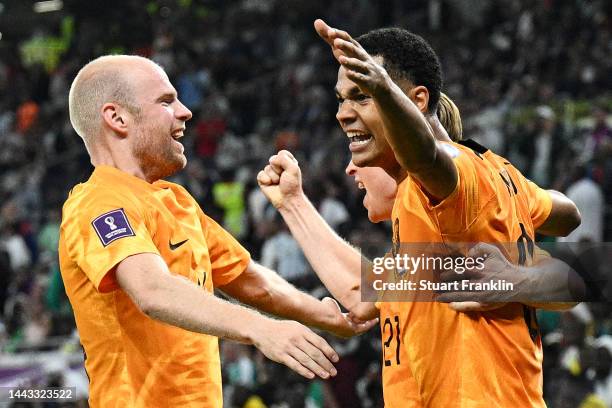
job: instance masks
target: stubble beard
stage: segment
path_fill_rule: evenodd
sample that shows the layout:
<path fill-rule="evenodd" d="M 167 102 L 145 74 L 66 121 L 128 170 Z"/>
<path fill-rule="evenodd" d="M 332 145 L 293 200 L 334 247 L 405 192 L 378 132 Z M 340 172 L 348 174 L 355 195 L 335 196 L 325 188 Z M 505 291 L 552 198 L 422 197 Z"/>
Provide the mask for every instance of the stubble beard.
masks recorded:
<path fill-rule="evenodd" d="M 133 153 L 148 181 L 151 182 L 166 178 L 176 173 L 184 168 L 186 164 L 186 160 L 184 155 L 180 155 L 173 149 L 172 140 L 164 140 L 162 136 L 155 137 L 153 135 L 161 133 L 158 129 L 151 128 L 139 130 Z M 170 138 L 170 129 L 167 133 L 167 137 Z"/>

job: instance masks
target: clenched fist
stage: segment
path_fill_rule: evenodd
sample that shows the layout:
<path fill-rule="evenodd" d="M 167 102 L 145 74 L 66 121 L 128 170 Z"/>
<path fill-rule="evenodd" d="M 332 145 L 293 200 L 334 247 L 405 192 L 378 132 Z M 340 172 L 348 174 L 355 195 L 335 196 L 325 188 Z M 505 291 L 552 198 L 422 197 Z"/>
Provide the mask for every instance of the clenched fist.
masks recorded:
<path fill-rule="evenodd" d="M 281 150 L 277 154 L 270 157 L 268 165 L 258 173 L 257 178 L 258 183 L 261 189 L 273 205 L 279 209 L 286 205 L 291 199 L 303 196 L 301 172 L 297 161 L 289 151 Z"/>

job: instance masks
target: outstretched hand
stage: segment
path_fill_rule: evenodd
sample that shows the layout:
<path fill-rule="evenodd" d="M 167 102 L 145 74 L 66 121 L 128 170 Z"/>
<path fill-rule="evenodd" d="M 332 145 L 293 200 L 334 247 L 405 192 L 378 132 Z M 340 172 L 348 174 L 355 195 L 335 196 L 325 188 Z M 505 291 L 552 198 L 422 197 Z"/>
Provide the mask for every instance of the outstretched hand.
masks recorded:
<path fill-rule="evenodd" d="M 508 302 L 517 301 L 516 297 L 521 293 L 522 289 L 528 281 L 528 277 L 520 267 L 510 263 L 496 246 L 484 243 L 480 243 L 471 248 L 467 256 L 474 259 L 479 258 L 484 258 L 483 267 L 466 268 L 465 272 L 459 275 L 453 272 L 445 272 L 440 275 L 440 280 L 448 282 L 459 280 L 467 280 L 473 284 L 481 284 L 493 281 L 504 281 L 513 284 L 513 290 L 506 291 L 500 290 L 465 290 L 447 291 L 437 296 L 437 301 L 448 302 L 451 308 L 460 312 L 485 311 L 500 308 Z"/>
<path fill-rule="evenodd" d="M 367 331 L 379 323 L 377 318 L 365 321 L 361 321 L 353 318 L 347 313 L 343 313 L 339 305 L 335 299 L 328 297 L 322 299 L 322 301 L 329 309 L 334 317 L 332 320 L 333 322 L 330 326 L 325 328 L 328 331 L 337 336 L 346 338 L 362 334 Z"/>
<path fill-rule="evenodd" d="M 317 19 L 314 24 L 315 29 L 320 37 L 331 46 L 333 54 L 336 59 L 346 71 L 347 77 L 358 85 L 362 92 L 375 97 L 380 91 L 388 91 L 393 83 L 391 79 L 383 66 L 379 63 L 354 39 L 345 31 L 340 30 L 333 28 L 328 25 L 321 19 Z"/>

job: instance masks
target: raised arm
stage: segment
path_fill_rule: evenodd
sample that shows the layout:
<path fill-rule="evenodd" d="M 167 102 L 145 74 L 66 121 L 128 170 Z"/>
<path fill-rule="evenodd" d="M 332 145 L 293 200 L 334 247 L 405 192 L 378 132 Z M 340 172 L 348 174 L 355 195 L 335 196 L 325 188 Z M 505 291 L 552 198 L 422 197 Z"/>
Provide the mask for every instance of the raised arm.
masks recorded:
<path fill-rule="evenodd" d="M 358 42 L 345 32 L 331 28 L 321 20 L 317 20 L 314 25 L 318 33 L 331 47 L 336 58 L 346 72 L 346 76 L 358 86 L 362 92 L 372 98 L 382 120 L 386 138 L 394 153 L 396 159 L 403 169 L 416 178 L 434 201 L 441 201 L 452 193 L 456 187 L 458 178 L 457 170 L 450 155 L 435 138 L 433 130 L 422 112 L 426 112 L 430 94 L 425 86 L 415 86 L 409 92 L 418 105 L 393 81 L 383 66 L 381 58 L 369 55 Z"/>
<path fill-rule="evenodd" d="M 273 320 L 244 307 L 227 302 L 203 290 L 184 278 L 171 274 L 163 260 L 159 255 L 151 253 L 140 253 L 126 258 L 117 265 L 115 273 L 118 284 L 130 297 L 141 311 L 151 318 L 191 331 L 202 333 L 254 345 L 267 357 L 277 362 L 282 363 L 307 378 L 314 378 L 315 374 L 324 379 L 337 373 L 330 361 L 338 361 L 338 356 L 325 340 L 297 322 Z"/>
<path fill-rule="evenodd" d="M 378 314 L 374 304 L 369 302 L 365 304 L 361 302 L 361 274 L 362 262 L 369 262 L 354 248 L 341 238 L 332 230 L 303 193 L 300 168 L 294 157 L 288 151 L 282 151 L 270 158 L 270 164 L 258 174 L 257 180 L 264 193 L 281 214 L 315 272 L 330 292 L 343 306 L 363 320 L 370 319 Z"/>

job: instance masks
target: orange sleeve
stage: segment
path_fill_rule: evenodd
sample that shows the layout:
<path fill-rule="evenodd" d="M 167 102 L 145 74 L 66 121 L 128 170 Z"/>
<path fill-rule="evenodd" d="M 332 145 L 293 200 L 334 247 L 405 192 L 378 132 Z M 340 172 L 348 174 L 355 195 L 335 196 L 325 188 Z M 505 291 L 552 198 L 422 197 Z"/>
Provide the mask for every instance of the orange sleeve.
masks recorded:
<path fill-rule="evenodd" d="M 528 196 L 529 204 L 529 208 L 534 228 L 536 231 L 548 218 L 552 210 L 552 199 L 549 193 L 545 190 L 539 187 L 534 183 L 529 180 L 526 180 L 526 185 L 530 192 Z"/>
<path fill-rule="evenodd" d="M 553 203 L 550 194 L 546 190 L 541 188 L 536 184 L 528 179 L 517 169 L 513 166 L 509 164 L 508 168 L 511 173 L 513 179 L 518 181 L 521 192 L 526 195 L 529 208 L 530 217 L 535 231 L 548 219 L 551 212 Z"/>
<path fill-rule="evenodd" d="M 208 247 L 211 262 L 213 283 L 215 287 L 226 285 L 242 273 L 247 267 L 251 258 L 249 252 L 229 233 L 225 230 L 212 219 L 203 213 L 201 213 L 200 218 Z"/>
<path fill-rule="evenodd" d="M 122 197 L 117 196 L 110 192 L 103 192 L 91 198 L 86 203 L 80 202 L 75 206 L 65 205 L 63 212 L 62 232 L 68 254 L 100 292 L 109 292 L 119 288 L 113 272 L 116 265 L 129 256 L 141 253 L 159 253 L 153 242 L 145 224 L 144 215 L 136 205 Z"/>

